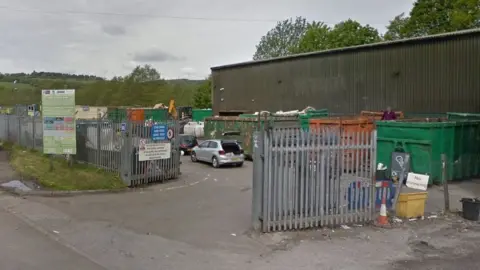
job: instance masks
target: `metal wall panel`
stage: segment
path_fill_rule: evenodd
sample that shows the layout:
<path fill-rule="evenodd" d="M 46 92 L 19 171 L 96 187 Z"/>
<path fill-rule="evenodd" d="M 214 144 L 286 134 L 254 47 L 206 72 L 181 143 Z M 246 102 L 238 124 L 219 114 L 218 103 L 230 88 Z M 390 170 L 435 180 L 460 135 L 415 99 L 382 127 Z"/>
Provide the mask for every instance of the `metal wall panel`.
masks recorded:
<path fill-rule="evenodd" d="M 381 110 L 390 105 L 395 109 L 413 113 L 428 113 L 454 111 L 465 112 L 480 112 L 480 31 L 459 35 L 445 35 L 438 38 L 428 38 L 355 48 L 272 60 L 212 68 L 213 79 L 214 113 L 233 111 L 253 112 L 263 110 L 272 111 L 302 109 L 307 106 L 318 108 L 327 108 L 334 113 L 357 113 L 361 110 Z"/>

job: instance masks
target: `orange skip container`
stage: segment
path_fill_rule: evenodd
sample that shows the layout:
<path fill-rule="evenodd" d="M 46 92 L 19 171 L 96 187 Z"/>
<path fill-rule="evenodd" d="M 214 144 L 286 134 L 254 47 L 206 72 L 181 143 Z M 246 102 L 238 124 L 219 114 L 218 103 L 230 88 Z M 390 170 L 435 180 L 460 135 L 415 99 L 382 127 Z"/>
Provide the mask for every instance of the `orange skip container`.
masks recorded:
<path fill-rule="evenodd" d="M 132 109 L 127 109 L 127 115 L 129 120 L 132 121 L 144 121 L 145 119 L 145 113 L 143 108 L 130 108 Z"/>
<path fill-rule="evenodd" d="M 381 120 L 382 116 L 383 116 L 383 112 L 381 111 L 361 111 L 360 115 L 363 117 L 366 117 L 373 118 L 376 120 Z M 397 119 L 403 119 L 404 117 L 404 113 L 401 111 L 395 111 L 395 116 L 396 114 Z"/>
<path fill-rule="evenodd" d="M 353 146 L 361 144 L 370 144 L 372 131 L 375 129 L 374 124 L 375 118 L 360 116 L 358 117 L 341 117 L 317 119 L 311 119 L 309 123 L 311 132 L 319 131 L 326 128 L 327 128 L 334 132 L 338 132 L 341 139 L 340 143 L 343 146 Z M 344 170 L 349 171 L 353 171 L 359 169 L 355 167 L 367 164 L 370 155 L 370 150 L 364 149 L 342 149 Z"/>

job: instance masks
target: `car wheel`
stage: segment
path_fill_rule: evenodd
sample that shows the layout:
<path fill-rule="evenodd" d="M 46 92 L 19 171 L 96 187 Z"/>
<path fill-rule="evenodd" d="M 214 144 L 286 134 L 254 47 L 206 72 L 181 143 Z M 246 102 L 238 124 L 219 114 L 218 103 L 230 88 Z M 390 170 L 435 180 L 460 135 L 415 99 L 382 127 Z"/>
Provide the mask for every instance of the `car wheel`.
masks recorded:
<path fill-rule="evenodd" d="M 238 167 L 242 167 L 243 165 L 243 161 L 242 163 L 238 163 L 237 166 Z"/>
<path fill-rule="evenodd" d="M 196 155 L 195 151 L 194 153 L 193 151 L 191 154 L 191 161 L 193 162 L 197 162 L 198 161 Z"/>
<path fill-rule="evenodd" d="M 215 168 L 219 168 L 219 166 L 220 166 L 217 158 L 215 157 L 213 157 L 212 160 L 212 166 Z"/>

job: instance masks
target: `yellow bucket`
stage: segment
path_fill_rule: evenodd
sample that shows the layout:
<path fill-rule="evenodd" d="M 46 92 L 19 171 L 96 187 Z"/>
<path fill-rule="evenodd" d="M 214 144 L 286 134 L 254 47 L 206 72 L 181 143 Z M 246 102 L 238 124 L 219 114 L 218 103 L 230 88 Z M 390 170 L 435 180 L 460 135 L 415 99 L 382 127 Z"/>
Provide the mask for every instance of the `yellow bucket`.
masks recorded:
<path fill-rule="evenodd" d="M 426 200 L 428 196 L 428 192 L 419 192 L 417 193 L 401 193 L 399 196 L 396 208 L 396 216 L 403 218 L 414 218 L 424 216 Z"/>

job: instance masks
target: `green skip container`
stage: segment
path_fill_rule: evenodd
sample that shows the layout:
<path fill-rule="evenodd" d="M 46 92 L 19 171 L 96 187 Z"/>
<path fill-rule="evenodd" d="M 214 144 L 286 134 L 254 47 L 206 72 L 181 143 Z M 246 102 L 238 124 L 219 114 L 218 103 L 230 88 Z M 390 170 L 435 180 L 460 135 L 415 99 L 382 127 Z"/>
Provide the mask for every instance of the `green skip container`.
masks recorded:
<path fill-rule="evenodd" d="M 447 118 L 450 120 L 480 120 L 480 114 L 468 113 L 449 112 L 447 114 Z"/>
<path fill-rule="evenodd" d="M 127 113 L 126 108 L 122 108 L 110 107 L 107 110 L 107 118 L 111 121 L 115 123 L 123 122 L 126 121 L 127 117 Z"/>
<path fill-rule="evenodd" d="M 413 119 L 415 120 L 395 121 L 380 121 L 376 122 L 377 130 L 377 163 L 383 163 L 390 167 L 392 152 L 409 152 L 411 156 L 411 171 L 417 173 L 430 175 L 429 184 L 442 184 L 442 173 L 441 154 L 445 152 L 447 159 L 447 173 L 446 177 L 448 181 L 460 179 L 464 179 L 480 175 L 479 165 L 480 125 L 480 121 L 451 121 L 439 119 Z"/>
<path fill-rule="evenodd" d="M 254 141 L 254 133 L 264 126 L 265 120 L 258 121 L 258 115 L 256 118 L 250 117 L 235 117 L 226 116 L 222 117 L 216 117 L 206 118 L 204 124 L 204 133 L 205 139 L 230 139 L 239 141 L 247 157 L 251 158 L 253 157 Z M 266 120 L 277 127 L 297 127 L 300 126 L 296 117 L 273 117 L 271 116 Z"/>
<path fill-rule="evenodd" d="M 327 109 L 324 109 L 320 110 L 313 110 L 307 111 L 307 113 L 299 115 L 299 120 L 301 128 L 306 131 L 309 131 L 310 127 L 310 119 L 314 119 L 325 118 L 329 116 L 329 113 Z"/>
<path fill-rule="evenodd" d="M 192 112 L 192 121 L 197 122 L 203 122 L 206 118 L 211 117 L 212 117 L 213 113 L 212 109 L 193 109 Z"/>
<path fill-rule="evenodd" d="M 454 144 L 454 158 L 455 162 L 454 171 L 454 179 L 466 179 L 480 176 L 480 117 L 479 120 L 457 120 Z"/>
<path fill-rule="evenodd" d="M 145 120 L 151 120 L 155 122 L 163 122 L 167 120 L 168 118 L 168 110 L 166 109 L 151 109 L 147 108 L 149 109 L 144 109 Z"/>

